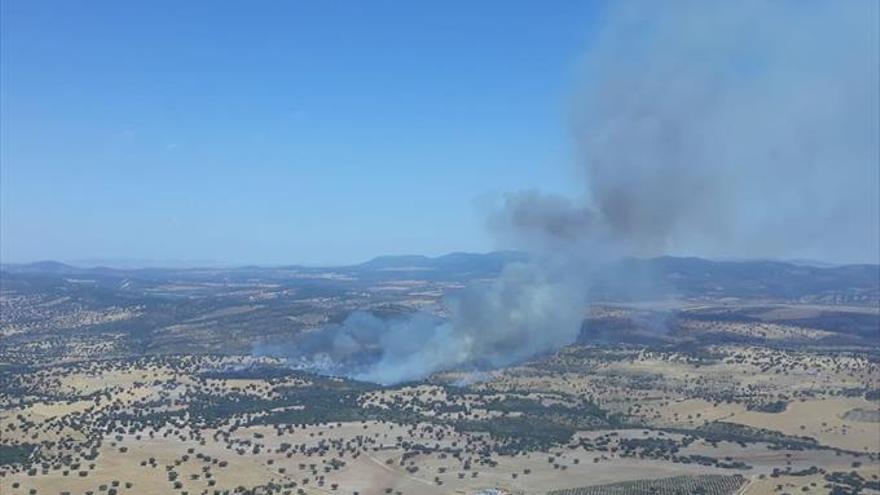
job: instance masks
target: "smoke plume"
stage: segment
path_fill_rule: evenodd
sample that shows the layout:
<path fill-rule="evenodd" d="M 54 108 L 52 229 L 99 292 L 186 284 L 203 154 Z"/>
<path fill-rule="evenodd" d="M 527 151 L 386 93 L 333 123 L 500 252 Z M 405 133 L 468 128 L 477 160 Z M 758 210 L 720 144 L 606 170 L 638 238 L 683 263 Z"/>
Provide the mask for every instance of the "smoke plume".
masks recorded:
<path fill-rule="evenodd" d="M 811 257 L 835 261 L 877 261 L 880 251 L 880 20 L 880 4 L 874 1 L 800 2 L 747 1 L 743 2 L 631 2 L 612 12 L 590 53 L 573 121 L 591 203 L 611 236 L 637 252 L 680 251 L 703 255 Z"/>
<path fill-rule="evenodd" d="M 592 284 L 607 264 L 620 257 L 671 253 L 715 256 L 810 257 L 838 261 L 876 261 L 880 253 L 880 104 L 879 5 L 876 1 L 804 2 L 768 1 L 716 2 L 696 1 L 670 2 L 618 2 L 605 13 L 585 58 L 582 80 L 573 98 L 572 127 L 584 187 L 582 197 L 566 198 L 537 191 L 510 193 L 488 221 L 503 247 L 528 250 L 531 262 L 511 264 L 492 284 L 470 288 L 450 302 L 451 317 L 443 322 L 421 315 L 402 320 L 383 321 L 358 313 L 339 326 L 324 330 L 320 352 L 300 352 L 308 360 L 323 356 L 331 363 L 345 363 L 346 374 L 385 383 L 418 378 L 438 370 L 460 366 L 502 366 L 570 343 L 577 337 Z"/>
<path fill-rule="evenodd" d="M 558 249 L 598 240 L 620 252 L 649 255 L 664 252 L 737 257 L 811 257 L 832 261 L 876 262 L 880 253 L 880 144 L 880 4 L 872 1 L 814 2 L 745 2 L 621 2 L 608 12 L 587 55 L 582 83 L 574 99 L 573 128 L 585 192 L 583 198 L 572 200 L 528 192 L 507 197 L 507 237 L 530 247 Z"/>
<path fill-rule="evenodd" d="M 262 345 L 255 350 L 258 354 L 284 357 L 294 366 L 381 383 L 395 383 L 421 378 L 435 371 L 459 367 L 482 369 L 500 367 L 571 343 L 576 336 L 582 320 L 586 294 L 582 278 L 553 272 L 548 265 L 535 263 L 511 263 L 505 267 L 500 277 L 486 285 L 472 286 L 448 302 L 451 316 L 443 321 L 423 313 L 385 320 L 364 312 L 353 312 L 343 323 L 308 333 L 288 345 Z"/>

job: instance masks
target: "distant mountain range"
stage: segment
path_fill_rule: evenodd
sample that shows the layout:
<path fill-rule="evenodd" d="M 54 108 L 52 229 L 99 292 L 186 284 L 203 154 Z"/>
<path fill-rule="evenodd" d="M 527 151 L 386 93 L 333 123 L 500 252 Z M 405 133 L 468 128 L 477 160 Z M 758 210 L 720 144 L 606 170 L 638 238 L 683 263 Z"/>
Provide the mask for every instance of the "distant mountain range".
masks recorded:
<path fill-rule="evenodd" d="M 600 285 L 605 294 L 612 299 L 645 297 L 649 295 L 670 294 L 693 296 L 765 297 L 791 299 L 808 297 L 839 302 L 875 303 L 880 300 L 880 265 L 822 265 L 794 262 L 759 260 L 740 260 L 722 261 L 697 258 L 664 256 L 644 259 L 627 259 L 609 269 Z M 400 256 L 381 256 L 360 264 L 334 267 L 278 266 L 261 266 L 185 268 L 137 268 L 79 267 L 53 261 L 2 265 L 3 278 L 19 275 L 30 275 L 42 277 L 91 278 L 116 283 L 123 279 L 159 281 L 178 278 L 231 281 L 262 279 L 277 281 L 330 275 L 371 282 L 396 279 L 467 280 L 497 276 L 507 263 L 528 261 L 528 256 L 522 252 L 501 251 L 486 253 L 453 253 L 436 257 L 414 255 Z M 327 283 L 337 283 L 328 277 Z"/>
<path fill-rule="evenodd" d="M 508 262 L 525 261 L 529 258 L 525 253 L 510 251 L 499 251 L 487 253 L 470 253 L 458 252 L 435 257 L 416 255 L 404 255 L 380 256 L 359 264 L 321 267 L 298 265 L 250 265 L 225 267 L 212 265 L 205 266 L 195 265 L 189 267 L 173 266 L 164 267 L 156 266 L 137 267 L 81 266 L 51 260 L 28 263 L 2 264 L 0 269 L 10 273 L 50 274 L 71 276 L 78 275 L 131 275 L 168 272 L 189 272 L 210 271 L 214 272 L 269 271 L 290 271 L 313 272 L 340 271 L 346 272 L 357 271 L 393 271 L 397 272 L 416 271 L 432 271 L 458 273 L 467 272 L 498 273 Z"/>

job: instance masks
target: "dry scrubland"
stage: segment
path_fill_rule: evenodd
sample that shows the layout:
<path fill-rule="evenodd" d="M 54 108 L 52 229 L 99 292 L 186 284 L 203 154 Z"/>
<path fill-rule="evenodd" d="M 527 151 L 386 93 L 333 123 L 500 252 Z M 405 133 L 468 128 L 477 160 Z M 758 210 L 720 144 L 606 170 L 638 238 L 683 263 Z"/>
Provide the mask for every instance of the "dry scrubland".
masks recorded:
<path fill-rule="evenodd" d="M 588 309 L 578 342 L 555 353 L 503 369 L 442 372 L 416 382 L 387 387 L 293 370 L 282 360 L 253 352 L 256 344 L 291 345 L 291 339 L 343 321 L 354 310 L 368 311 L 379 318 L 398 318 L 417 310 L 448 317 L 443 297 L 496 276 L 506 257 L 484 270 L 467 255 L 442 260 L 443 268 L 410 265 L 435 261 L 378 259 L 365 266 L 326 271 L 303 268 L 124 272 L 75 270 L 70 273 L 3 272 L 0 294 L 0 495 L 61 494 L 297 494 L 479 495 L 739 494 L 880 493 L 880 316 L 875 268 L 818 269 L 767 263 L 735 266 L 697 260 L 663 259 L 655 267 L 682 297 L 660 303 L 605 302 Z"/>
<path fill-rule="evenodd" d="M 45 367 L 4 381 L 0 427 L 3 446 L 26 445 L 31 462 L 4 466 L 0 483 L 4 494 L 57 493 L 393 493 L 424 494 L 472 493 L 491 488 L 530 495 L 565 489 L 558 494 L 629 493 L 675 493 L 675 489 L 698 487 L 701 479 L 714 481 L 705 493 L 825 493 L 841 479 L 841 487 L 858 486 L 862 494 L 876 492 L 880 425 L 868 411 L 878 411 L 878 400 L 864 397 L 880 380 L 878 363 L 855 354 L 829 355 L 722 344 L 697 354 L 626 348 L 571 347 L 543 360 L 478 376 L 468 388 L 448 385 L 463 374 L 438 375 L 426 383 L 389 388 L 313 376 L 276 367 L 270 360 L 241 357 L 180 356 L 101 361 Z M 643 480 L 671 480 L 655 486 Z"/>

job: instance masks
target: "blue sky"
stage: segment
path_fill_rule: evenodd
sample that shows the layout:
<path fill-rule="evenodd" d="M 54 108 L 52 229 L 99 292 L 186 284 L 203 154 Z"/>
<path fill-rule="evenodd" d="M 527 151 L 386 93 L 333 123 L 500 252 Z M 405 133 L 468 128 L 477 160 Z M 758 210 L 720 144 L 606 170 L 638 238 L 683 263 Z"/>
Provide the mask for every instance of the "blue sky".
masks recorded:
<path fill-rule="evenodd" d="M 2 261 L 110 259 L 192 260 L 238 263 L 332 263 L 357 261 L 381 254 L 408 253 L 438 254 L 459 250 L 488 250 L 495 247 L 485 227 L 485 206 L 506 191 L 534 188 L 569 194 L 578 192 L 569 136 L 569 98 L 598 15 L 593 2 L 317 2 L 98 2 L 3 0 L 2 5 L 0 232 Z"/>

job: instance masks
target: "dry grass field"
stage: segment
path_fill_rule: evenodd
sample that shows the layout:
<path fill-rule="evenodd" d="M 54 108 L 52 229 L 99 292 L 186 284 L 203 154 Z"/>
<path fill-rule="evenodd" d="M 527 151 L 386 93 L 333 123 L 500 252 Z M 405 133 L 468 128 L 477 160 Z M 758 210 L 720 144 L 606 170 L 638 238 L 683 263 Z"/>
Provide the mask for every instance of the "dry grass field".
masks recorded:
<path fill-rule="evenodd" d="M 332 420 L 342 412 L 329 407 L 326 421 L 306 419 L 314 400 L 290 401 L 298 393 L 334 394 L 339 382 L 301 374 L 264 377 L 209 372 L 246 362 L 246 358 L 202 357 L 95 362 L 60 368 L 47 367 L 12 383 L 32 394 L 7 400 L 0 418 L 3 444 L 37 445 L 34 455 L 49 459 L 26 468 L 4 468 L 0 480 L 3 493 L 159 493 L 196 494 L 229 493 L 468 494 L 490 489 L 529 495 L 624 482 L 685 476 L 741 474 L 747 482 L 738 491 L 749 494 L 823 492 L 832 473 L 856 473 L 869 484 L 878 469 L 879 426 L 866 411 L 878 411 L 878 401 L 838 394 L 854 384 L 869 384 L 878 377 L 876 364 L 853 357 L 817 358 L 806 368 L 798 366 L 798 353 L 724 345 L 715 349 L 710 363 L 682 352 L 570 348 L 544 360 L 475 377 L 468 387 L 451 387 L 444 382 L 468 380 L 465 374 L 438 375 L 433 383 L 357 389 L 350 406 L 363 413 L 363 420 Z M 541 431 L 547 419 L 574 426 L 593 416 L 567 433 L 552 432 L 522 439 L 492 428 L 510 421 Z M 200 408 L 233 397 L 229 413 Z M 744 425 L 753 430 L 718 433 L 717 426 Z M 786 405 L 778 410 L 761 410 L 783 396 Z M 824 366 L 834 370 L 820 375 L 810 371 Z"/>
<path fill-rule="evenodd" d="M 581 334 L 574 344 L 501 368 L 466 366 L 387 386 L 329 374 L 327 368 L 298 369 L 298 362 L 260 349 L 290 349 L 293 336 L 319 343 L 326 326 L 341 324 L 353 310 L 368 311 L 377 319 L 394 319 L 418 310 L 442 319 L 451 315 L 443 296 L 492 279 L 484 273 L 449 279 L 422 279 L 423 272 L 378 269 L 363 279 L 361 272 L 290 270 L 237 274 L 176 272 L 159 281 L 133 278 L 43 287 L 25 276 L 0 294 L 0 495 L 73 494 L 87 495 L 156 494 L 185 495 L 546 495 L 701 493 L 723 495 L 880 494 L 880 360 L 872 327 L 880 314 L 863 288 L 850 295 L 807 295 L 803 300 L 704 296 L 697 289 L 690 297 L 651 302 L 605 302 L 587 309 Z"/>

